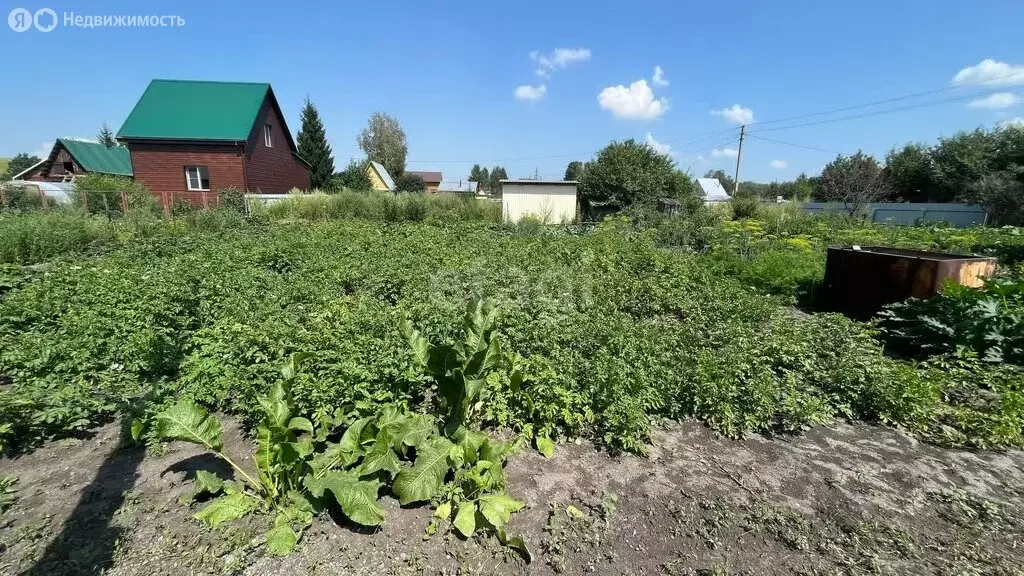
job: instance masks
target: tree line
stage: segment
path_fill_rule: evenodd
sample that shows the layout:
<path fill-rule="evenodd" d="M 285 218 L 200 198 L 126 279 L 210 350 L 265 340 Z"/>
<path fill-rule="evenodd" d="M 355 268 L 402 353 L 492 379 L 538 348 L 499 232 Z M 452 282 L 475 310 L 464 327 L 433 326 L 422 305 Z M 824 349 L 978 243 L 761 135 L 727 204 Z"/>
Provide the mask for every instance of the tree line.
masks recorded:
<path fill-rule="evenodd" d="M 839 155 L 825 166 L 820 174 L 812 176 L 801 174 L 792 181 L 765 183 L 742 181 L 736 200 L 774 200 L 780 197 L 787 200 L 833 202 L 843 203 L 850 215 L 859 214 L 870 202 L 919 202 L 980 204 L 986 208 L 991 222 L 1003 225 L 1024 225 L 1024 128 L 1011 125 L 988 130 L 978 129 L 939 139 L 935 144 L 911 143 L 892 149 L 882 161 L 861 151 L 848 155 Z M 622 209 L 640 206 L 655 208 L 660 198 L 692 200 L 689 195 L 698 191 L 690 175 L 680 171 L 671 158 L 657 152 L 644 143 L 628 140 L 624 142 L 612 142 L 588 162 L 572 161 L 567 165 L 564 179 L 580 181 L 579 194 L 585 205 L 615 204 Z M 731 196 L 736 192 L 736 183 L 723 169 L 706 172 L 705 177 L 717 178 Z"/>

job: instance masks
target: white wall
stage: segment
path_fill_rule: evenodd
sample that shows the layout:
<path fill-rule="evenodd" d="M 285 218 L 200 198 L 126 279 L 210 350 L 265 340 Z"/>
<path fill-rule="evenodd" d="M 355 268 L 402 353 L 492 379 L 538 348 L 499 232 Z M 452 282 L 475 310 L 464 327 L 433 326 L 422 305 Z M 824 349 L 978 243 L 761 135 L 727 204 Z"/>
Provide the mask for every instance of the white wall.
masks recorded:
<path fill-rule="evenodd" d="M 554 224 L 571 222 L 576 218 L 577 210 L 577 185 L 551 184 L 528 184 L 506 183 L 502 185 L 502 195 L 503 213 L 506 221 L 517 222 L 523 217 L 529 215 L 536 217 L 545 223 Z"/>

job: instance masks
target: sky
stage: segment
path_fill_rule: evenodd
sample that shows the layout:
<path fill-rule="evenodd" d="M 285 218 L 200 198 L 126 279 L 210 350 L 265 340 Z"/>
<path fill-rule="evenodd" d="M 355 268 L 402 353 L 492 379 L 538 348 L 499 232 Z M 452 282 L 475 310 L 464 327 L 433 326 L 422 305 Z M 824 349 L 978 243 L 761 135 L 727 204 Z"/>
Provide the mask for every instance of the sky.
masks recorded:
<path fill-rule="evenodd" d="M 913 141 L 932 142 L 957 131 L 1024 121 L 1024 5 L 1018 2 L 855 1 L 790 0 L 785 2 L 314 2 L 3 0 L 9 26 L 0 26 L 0 51 L 5 55 L 3 89 L 0 89 L 0 158 L 21 152 L 43 155 L 56 137 L 94 137 L 104 121 L 117 131 L 152 78 L 270 82 L 293 134 L 299 129 L 299 111 L 307 95 L 319 109 L 340 171 L 350 158 L 362 158 L 355 137 L 375 110 L 398 118 L 409 139 L 408 170 L 441 170 L 446 180 L 466 179 L 472 164 L 504 165 L 511 177 L 561 178 L 569 160 L 589 160 L 612 140 L 646 140 L 696 176 L 721 167 L 731 174 L 735 168 L 740 123 L 750 135 L 743 143 L 741 178 L 765 182 L 816 173 L 837 154 L 860 151 L 882 156 L 893 146 Z M 74 16 L 160 15 L 169 26 L 73 26 Z M 48 33 L 34 26 L 16 32 L 16 7 L 35 13 L 49 7 L 58 21 Z M 37 23 L 44 30 L 53 22 L 44 12 Z"/>

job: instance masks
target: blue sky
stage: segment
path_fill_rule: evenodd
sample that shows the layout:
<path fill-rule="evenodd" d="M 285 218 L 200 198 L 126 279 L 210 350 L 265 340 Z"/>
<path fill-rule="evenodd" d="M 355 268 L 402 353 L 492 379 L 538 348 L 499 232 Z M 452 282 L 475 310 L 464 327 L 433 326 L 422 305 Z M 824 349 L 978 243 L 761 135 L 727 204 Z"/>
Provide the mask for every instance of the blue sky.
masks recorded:
<path fill-rule="evenodd" d="M 0 30 L 6 88 L 0 91 L 0 157 L 35 151 L 60 136 L 93 137 L 104 120 L 117 130 L 151 78 L 265 81 L 272 83 L 292 131 L 298 131 L 301 101 L 308 94 L 320 109 L 339 167 L 360 154 L 354 138 L 374 110 L 396 115 L 409 136 L 409 169 L 443 171 L 446 179 L 465 178 L 472 163 L 504 165 L 511 176 L 561 177 L 568 160 L 586 160 L 612 139 L 651 138 L 668 146 L 680 166 L 698 174 L 713 168 L 734 169 L 735 122 L 753 115 L 750 132 L 951 98 L 959 101 L 859 119 L 763 132 L 763 137 L 824 150 L 812 150 L 751 138 L 744 144 L 742 178 L 767 181 L 816 172 L 838 152 L 866 151 L 881 156 L 896 143 L 923 141 L 1024 116 L 1017 92 L 1024 83 L 1024 6 L 1017 2 L 847 1 L 625 2 L 293 2 L 167 2 L 16 0 L 2 10 L 52 8 L 62 21 L 66 11 L 81 15 L 180 15 L 186 24 L 180 27 L 86 29 L 61 25 L 49 32 Z M 789 122 L 768 121 L 944 88 L 944 92 L 871 108 Z M 966 86 L 950 86 L 957 73 L 968 67 Z M 666 85 L 654 82 L 655 66 L 661 67 Z M 1000 96 L 969 106 L 998 89 Z"/>

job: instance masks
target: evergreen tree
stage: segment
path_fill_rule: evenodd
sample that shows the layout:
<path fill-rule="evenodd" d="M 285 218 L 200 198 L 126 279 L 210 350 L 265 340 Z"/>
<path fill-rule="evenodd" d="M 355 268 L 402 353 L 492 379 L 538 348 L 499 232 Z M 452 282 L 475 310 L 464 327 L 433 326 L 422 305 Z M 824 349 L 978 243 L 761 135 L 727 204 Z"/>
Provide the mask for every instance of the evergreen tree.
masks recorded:
<path fill-rule="evenodd" d="M 501 185 L 500 181 L 504 179 L 509 179 L 506 170 L 500 166 L 495 166 L 491 171 L 489 176 L 490 186 L 490 190 L 492 194 L 501 194 Z"/>
<path fill-rule="evenodd" d="M 487 186 L 489 184 L 488 179 L 488 173 L 486 168 L 482 168 L 479 164 L 474 164 L 469 174 L 468 180 L 479 183 L 483 186 Z"/>
<path fill-rule="evenodd" d="M 101 129 L 97 135 L 97 139 L 100 143 L 109 148 L 112 147 L 117 146 L 118 144 L 111 129 L 109 127 L 106 122 L 103 122 Z"/>
<path fill-rule="evenodd" d="M 325 130 L 316 107 L 307 96 L 301 114 L 301 127 L 297 140 L 298 154 L 310 164 L 310 182 L 312 187 L 318 189 L 325 189 L 330 187 L 335 168 L 331 147 L 327 142 Z"/>

